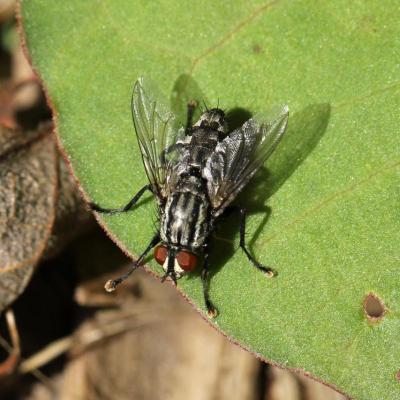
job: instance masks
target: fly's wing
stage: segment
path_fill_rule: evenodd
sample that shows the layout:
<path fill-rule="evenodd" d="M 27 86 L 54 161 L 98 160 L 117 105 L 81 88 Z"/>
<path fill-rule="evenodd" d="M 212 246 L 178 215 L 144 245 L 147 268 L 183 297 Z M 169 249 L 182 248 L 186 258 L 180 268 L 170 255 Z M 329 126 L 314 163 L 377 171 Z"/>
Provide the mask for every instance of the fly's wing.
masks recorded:
<path fill-rule="evenodd" d="M 132 99 L 132 115 L 145 169 L 149 180 L 152 186 L 153 191 L 158 197 L 165 198 L 167 179 L 173 166 L 176 162 L 178 151 L 177 141 L 179 136 L 184 134 L 183 129 L 174 129 L 175 117 L 166 105 L 166 102 L 152 83 L 141 76 L 136 82 L 133 90 Z"/>
<path fill-rule="evenodd" d="M 204 172 L 204 176 L 207 180 L 207 187 L 210 200 L 216 216 L 220 215 L 252 177 L 255 173 L 264 163 L 274 150 L 282 137 L 287 127 L 288 115 L 288 107 L 286 106 L 272 110 L 268 113 L 261 116 L 256 116 L 250 119 L 240 128 L 234 131 L 216 146 L 215 150 L 207 162 Z"/>

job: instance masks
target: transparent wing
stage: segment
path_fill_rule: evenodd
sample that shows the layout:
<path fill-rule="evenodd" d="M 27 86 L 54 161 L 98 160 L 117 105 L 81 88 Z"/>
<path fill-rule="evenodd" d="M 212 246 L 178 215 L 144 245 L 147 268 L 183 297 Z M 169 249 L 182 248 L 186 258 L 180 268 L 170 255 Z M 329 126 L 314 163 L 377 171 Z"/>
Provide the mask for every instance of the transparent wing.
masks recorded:
<path fill-rule="evenodd" d="M 146 172 L 153 189 L 154 193 L 163 198 L 165 198 L 167 178 L 177 158 L 177 142 L 180 136 L 184 135 L 183 129 L 176 129 L 175 116 L 166 105 L 166 102 L 153 84 L 147 79 L 140 77 L 135 84 L 132 96 L 132 112 L 133 120 Z"/>
<path fill-rule="evenodd" d="M 204 174 L 207 181 L 209 197 L 216 216 L 222 213 L 226 206 L 233 201 L 236 196 L 273 152 L 283 135 L 286 129 L 288 120 L 288 106 L 273 109 L 268 113 L 256 116 L 247 121 L 241 128 L 237 129 L 217 145 L 214 152 L 207 162 Z"/>

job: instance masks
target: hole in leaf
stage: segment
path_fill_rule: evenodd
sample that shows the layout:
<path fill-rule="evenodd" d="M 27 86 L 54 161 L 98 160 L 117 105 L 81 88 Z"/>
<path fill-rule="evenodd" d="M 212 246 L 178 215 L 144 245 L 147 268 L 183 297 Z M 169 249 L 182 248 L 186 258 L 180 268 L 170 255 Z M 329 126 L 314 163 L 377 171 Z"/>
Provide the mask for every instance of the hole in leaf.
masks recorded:
<path fill-rule="evenodd" d="M 374 322 L 379 322 L 383 317 L 387 310 L 383 302 L 378 295 L 372 293 L 368 293 L 364 299 L 363 306 L 364 311 L 369 321 Z"/>

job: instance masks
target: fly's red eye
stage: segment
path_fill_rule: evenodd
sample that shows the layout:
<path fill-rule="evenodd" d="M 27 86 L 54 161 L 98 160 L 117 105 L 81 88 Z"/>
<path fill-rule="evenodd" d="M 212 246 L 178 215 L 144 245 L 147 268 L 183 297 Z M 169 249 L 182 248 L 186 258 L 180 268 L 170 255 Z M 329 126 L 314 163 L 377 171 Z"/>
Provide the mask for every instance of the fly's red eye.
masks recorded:
<path fill-rule="evenodd" d="M 163 265 L 167 257 L 168 253 L 167 247 L 163 245 L 160 245 L 156 247 L 154 251 L 154 255 L 156 260 L 159 264 Z"/>
<path fill-rule="evenodd" d="M 176 256 L 176 259 L 179 265 L 183 270 L 188 271 L 192 271 L 195 269 L 197 262 L 197 257 L 195 254 L 185 251 L 179 251 Z"/>

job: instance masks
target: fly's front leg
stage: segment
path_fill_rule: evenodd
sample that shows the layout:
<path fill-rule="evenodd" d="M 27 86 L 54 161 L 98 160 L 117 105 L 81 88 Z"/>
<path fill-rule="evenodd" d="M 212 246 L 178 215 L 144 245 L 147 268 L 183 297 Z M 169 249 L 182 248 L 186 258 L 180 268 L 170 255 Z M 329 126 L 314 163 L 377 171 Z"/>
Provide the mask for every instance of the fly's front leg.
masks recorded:
<path fill-rule="evenodd" d="M 205 303 L 207 310 L 208 315 L 210 318 L 214 318 L 217 316 L 218 312 L 217 310 L 211 301 L 209 297 L 209 283 L 208 279 L 209 275 L 209 245 L 206 245 L 204 249 L 204 262 L 203 269 L 201 273 L 201 277 L 203 288 L 203 294 Z"/>
<path fill-rule="evenodd" d="M 112 209 L 107 209 L 100 206 L 94 203 L 90 203 L 90 206 L 92 210 L 100 213 L 108 214 L 112 214 L 129 211 L 137 202 L 146 190 L 148 190 L 152 192 L 151 184 L 147 184 L 149 185 L 146 185 L 141 189 L 136 194 L 129 202 L 129 203 L 124 206 L 120 208 Z"/>
<path fill-rule="evenodd" d="M 231 214 L 232 212 L 237 211 L 240 213 L 240 246 L 253 266 L 264 273 L 269 277 L 272 277 L 277 274 L 274 270 L 263 265 L 256 261 L 254 257 L 251 255 L 246 246 L 245 239 L 245 231 L 246 217 L 246 213 L 244 208 L 235 206 L 231 206 L 226 209 L 224 215 L 227 216 Z"/>
<path fill-rule="evenodd" d="M 130 276 L 140 265 L 150 250 L 160 242 L 160 235 L 158 231 L 153 237 L 151 241 L 147 247 L 137 260 L 134 262 L 126 274 L 123 275 L 114 280 L 108 280 L 105 285 L 104 287 L 107 292 L 111 292 L 115 290 L 117 286 Z"/>

